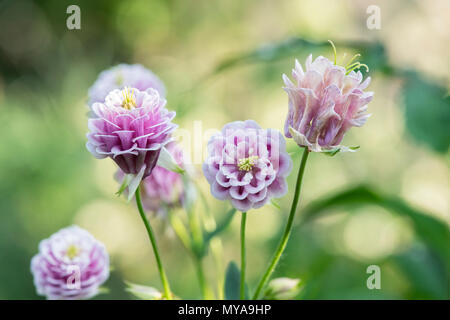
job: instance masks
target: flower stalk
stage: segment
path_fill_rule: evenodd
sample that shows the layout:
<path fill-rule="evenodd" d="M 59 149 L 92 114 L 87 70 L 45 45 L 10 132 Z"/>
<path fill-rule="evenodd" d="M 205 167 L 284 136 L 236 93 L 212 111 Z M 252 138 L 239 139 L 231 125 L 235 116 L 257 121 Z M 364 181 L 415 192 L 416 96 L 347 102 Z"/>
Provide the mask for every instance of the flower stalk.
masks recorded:
<path fill-rule="evenodd" d="M 307 147 L 305 147 L 300 165 L 296 184 L 294 194 L 294 196 L 288 220 L 286 227 L 280 242 L 270 263 L 266 271 L 260 281 L 253 297 L 253 301 L 254 300 L 258 299 L 261 292 L 268 281 L 275 268 L 276 267 L 287 244 L 291 231 L 297 207 L 299 200 L 302 182 L 309 151 Z"/>
<path fill-rule="evenodd" d="M 145 212 L 143 208 L 141 199 L 140 194 L 140 187 L 137 187 L 135 194 L 136 202 L 138 210 L 146 228 L 154 253 L 157 264 L 157 266 L 160 276 L 164 291 L 164 297 L 168 300 L 172 300 L 172 295 L 167 277 L 164 270 L 157 245 L 152 228 L 146 216 Z"/>
<path fill-rule="evenodd" d="M 246 212 L 242 212 L 241 221 L 241 232 L 240 236 L 241 238 L 241 268 L 240 273 L 241 277 L 240 282 L 240 298 L 241 300 L 245 300 L 245 280 L 246 258 L 245 237 L 245 231 L 247 214 Z"/>

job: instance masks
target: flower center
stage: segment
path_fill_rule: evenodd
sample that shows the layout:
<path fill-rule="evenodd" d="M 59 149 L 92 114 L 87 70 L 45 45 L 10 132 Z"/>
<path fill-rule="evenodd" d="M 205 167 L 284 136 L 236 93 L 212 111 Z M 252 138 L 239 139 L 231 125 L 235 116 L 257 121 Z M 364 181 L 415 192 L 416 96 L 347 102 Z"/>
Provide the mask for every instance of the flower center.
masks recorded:
<path fill-rule="evenodd" d="M 131 109 L 136 107 L 136 102 L 133 91 L 126 87 L 122 92 L 124 98 L 122 103 L 122 107 L 128 110 L 132 110 Z"/>
<path fill-rule="evenodd" d="M 71 259 L 75 258 L 78 254 L 79 254 L 80 250 L 77 246 L 73 245 L 70 245 L 67 249 L 66 253 L 67 254 L 65 255 Z"/>
<path fill-rule="evenodd" d="M 238 162 L 238 167 L 240 171 L 251 171 L 253 167 L 256 163 L 259 158 L 258 156 L 249 156 L 251 157 L 240 159 Z"/>

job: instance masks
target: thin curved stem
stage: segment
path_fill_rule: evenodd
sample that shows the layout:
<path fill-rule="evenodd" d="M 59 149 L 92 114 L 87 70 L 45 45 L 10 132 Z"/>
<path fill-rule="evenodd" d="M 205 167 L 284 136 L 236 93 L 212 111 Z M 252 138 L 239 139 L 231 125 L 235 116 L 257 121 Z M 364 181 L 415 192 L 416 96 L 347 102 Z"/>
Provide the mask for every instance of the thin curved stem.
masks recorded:
<path fill-rule="evenodd" d="M 260 294 L 270 277 L 279 261 L 288 241 L 291 231 L 297 207 L 299 201 L 301 186 L 307 159 L 308 157 L 309 151 L 306 146 L 305 148 L 300 165 L 297 180 L 292 204 L 287 224 L 286 225 L 284 233 L 272 259 L 266 271 L 260 281 L 253 297 L 254 300 L 259 298 Z"/>
<path fill-rule="evenodd" d="M 141 217 L 143 221 L 150 239 L 151 245 L 152 245 L 158 269 L 163 286 L 164 290 L 164 295 L 166 299 L 170 300 L 172 299 L 172 295 L 167 277 L 164 270 L 159 253 L 157 246 L 156 240 L 154 236 L 153 231 L 144 211 L 141 200 L 140 193 L 140 187 L 138 187 L 135 193 L 136 203 Z"/>
<path fill-rule="evenodd" d="M 245 238 L 245 231 L 247 214 L 246 212 L 242 212 L 241 223 L 241 235 L 240 233 L 241 239 L 241 268 L 240 272 L 241 276 L 240 283 L 240 298 L 241 300 L 245 300 L 245 279 L 246 259 Z"/>

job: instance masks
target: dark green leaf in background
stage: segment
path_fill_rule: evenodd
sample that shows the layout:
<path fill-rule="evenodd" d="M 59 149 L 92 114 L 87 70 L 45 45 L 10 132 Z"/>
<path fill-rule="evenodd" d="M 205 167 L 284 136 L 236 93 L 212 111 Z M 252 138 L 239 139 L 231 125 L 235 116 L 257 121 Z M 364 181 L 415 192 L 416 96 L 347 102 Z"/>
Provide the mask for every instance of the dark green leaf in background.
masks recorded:
<path fill-rule="evenodd" d="M 442 153 L 446 153 L 450 146 L 450 97 L 445 89 L 414 72 L 408 72 L 403 92 L 404 96 L 406 123 L 407 130 L 413 138 L 429 147 L 433 150 Z"/>
<path fill-rule="evenodd" d="M 231 261 L 228 265 L 226 272 L 225 279 L 225 298 L 228 300 L 239 300 L 240 298 L 240 271 L 238 267 L 234 261 Z"/>

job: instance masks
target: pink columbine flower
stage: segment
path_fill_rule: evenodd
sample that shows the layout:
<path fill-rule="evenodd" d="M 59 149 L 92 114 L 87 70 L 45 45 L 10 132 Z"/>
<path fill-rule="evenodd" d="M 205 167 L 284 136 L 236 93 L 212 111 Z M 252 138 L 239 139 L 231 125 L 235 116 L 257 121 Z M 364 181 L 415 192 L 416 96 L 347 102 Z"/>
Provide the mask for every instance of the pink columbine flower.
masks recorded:
<path fill-rule="evenodd" d="M 100 73 L 100 74 L 95 82 L 89 90 L 89 106 L 96 102 L 104 102 L 107 95 L 115 89 L 122 89 L 126 87 L 136 88 L 141 91 L 144 91 L 150 88 L 156 89 L 163 98 L 165 95 L 165 88 L 163 83 L 153 72 L 138 64 L 131 65 L 125 64 L 120 64 L 113 67 Z"/>
<path fill-rule="evenodd" d="M 203 172 L 210 185 L 213 196 L 221 200 L 231 200 L 232 205 L 237 209 L 244 212 L 252 208 L 258 208 L 264 205 L 273 197 L 280 197 L 286 194 L 287 190 L 286 178 L 290 173 L 292 166 L 292 161 L 286 150 L 285 141 L 282 135 L 278 130 L 268 129 L 264 130 L 253 120 L 231 122 L 224 126 L 221 132 L 211 137 L 208 143 L 208 156 L 203 166 Z"/>
<path fill-rule="evenodd" d="M 114 90 L 108 95 L 103 103 L 94 103 L 92 107 L 93 113 L 88 121 L 88 126 L 90 131 L 87 135 L 87 149 L 97 158 L 111 157 L 124 173 L 134 175 L 133 183 L 136 187 L 141 180 L 150 175 L 157 162 L 161 149 L 172 140 L 171 133 L 177 126 L 171 122 L 176 112 L 170 112 L 165 108 L 166 100 L 161 98 L 156 90 L 152 89 L 145 91 L 134 89 L 126 88 L 122 90 Z"/>
<path fill-rule="evenodd" d="M 109 278 L 109 257 L 104 245 L 95 239 L 90 233 L 83 229 L 76 226 L 72 226 L 60 230 L 49 238 L 41 241 L 39 245 L 39 253 L 32 258 L 31 265 L 31 269 L 34 279 L 34 283 L 38 294 L 45 296 L 49 299 L 67 300 L 80 299 L 86 299 L 95 296 L 98 292 L 100 286 Z"/>
<path fill-rule="evenodd" d="M 318 152 L 335 150 L 346 151 L 351 151 L 351 148 L 339 146 L 346 132 L 352 126 L 362 126 L 370 115 L 365 113 L 367 109 L 367 104 L 373 99 L 373 92 L 363 92 L 370 82 L 370 76 L 364 82 L 360 71 L 356 72 L 350 69 L 359 63 L 351 64 L 349 69 L 334 64 L 326 58 L 321 56 L 312 61 L 312 54 L 306 59 L 306 72 L 297 60 L 292 75 L 295 80 L 295 84 L 284 74 L 283 78 L 285 85 L 284 89 L 289 95 L 289 109 L 285 124 L 285 136 L 294 139 L 299 146 L 308 147 L 310 151 Z"/>
<path fill-rule="evenodd" d="M 156 165 L 151 174 L 141 182 L 141 199 L 145 210 L 150 211 L 162 216 L 166 215 L 168 208 L 175 208 L 180 206 L 183 204 L 185 196 L 185 191 L 181 174 L 168 170 L 160 166 Z M 174 142 L 170 142 L 166 147 L 169 152 L 180 167 L 184 169 L 183 153 L 180 147 Z M 122 171 L 119 168 L 115 175 L 116 179 L 122 183 L 124 175 Z"/>

